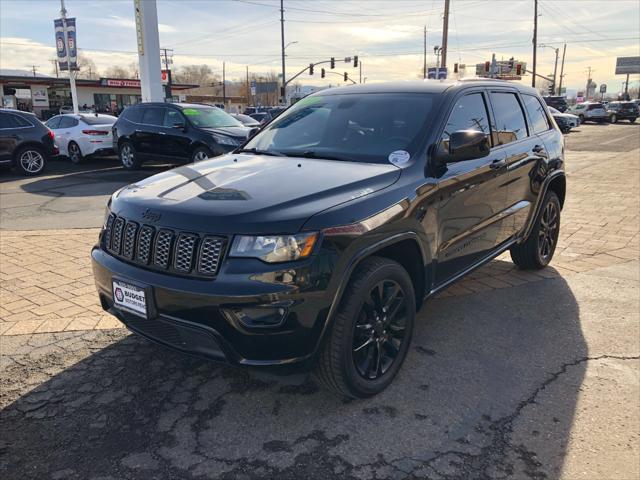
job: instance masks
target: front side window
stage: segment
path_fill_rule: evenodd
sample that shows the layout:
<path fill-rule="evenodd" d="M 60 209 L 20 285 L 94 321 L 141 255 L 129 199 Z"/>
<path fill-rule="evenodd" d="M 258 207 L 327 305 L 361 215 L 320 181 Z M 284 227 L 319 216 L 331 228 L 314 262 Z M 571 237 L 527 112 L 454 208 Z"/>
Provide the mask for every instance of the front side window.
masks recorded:
<path fill-rule="evenodd" d="M 491 92 L 491 100 L 496 122 L 496 128 L 494 145 L 503 145 L 528 137 L 525 118 L 519 101 L 514 93 L 500 92 Z"/>
<path fill-rule="evenodd" d="M 191 123 L 197 127 L 204 128 L 242 127 L 242 123 L 232 117 L 221 109 L 214 107 L 189 107 L 182 109 L 182 113 L 188 118 Z"/>
<path fill-rule="evenodd" d="M 51 129 L 55 129 L 59 128 L 59 125 L 62 117 L 58 116 L 56 116 L 46 121 L 46 126 L 50 128 Z"/>
<path fill-rule="evenodd" d="M 144 113 L 142 119 L 142 123 L 150 125 L 160 126 L 163 124 L 165 112 L 165 108 L 161 107 L 148 107 L 144 109 Z"/>
<path fill-rule="evenodd" d="M 387 163 L 396 158 L 408 159 L 417 152 L 426 132 L 426 125 L 429 120 L 434 98 L 433 94 L 407 93 L 372 93 L 360 94 L 314 95 L 301 100 L 276 118 L 261 132 L 248 142 L 245 147 L 292 156 L 302 156 L 370 163 Z"/>
<path fill-rule="evenodd" d="M 481 93 L 473 93 L 462 97 L 457 101 L 452 110 L 443 133 L 443 140 L 447 141 L 451 133 L 462 130 L 474 130 L 482 132 L 488 135 L 490 134 L 490 127 L 485 102 Z"/>
<path fill-rule="evenodd" d="M 185 123 L 183 116 L 178 111 L 171 109 L 167 109 L 164 119 L 164 126 L 171 128 L 177 125 L 184 125 Z"/>
<path fill-rule="evenodd" d="M 529 95 L 523 95 L 522 98 L 530 120 L 533 133 L 541 133 L 548 130 L 550 128 L 546 114 L 543 107 L 537 97 Z"/>

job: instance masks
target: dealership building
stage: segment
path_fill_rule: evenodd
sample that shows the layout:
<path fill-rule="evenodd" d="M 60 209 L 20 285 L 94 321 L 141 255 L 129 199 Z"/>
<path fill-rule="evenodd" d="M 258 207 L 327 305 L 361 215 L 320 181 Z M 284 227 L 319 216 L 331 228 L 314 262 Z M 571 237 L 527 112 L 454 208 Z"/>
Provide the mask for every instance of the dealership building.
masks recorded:
<path fill-rule="evenodd" d="M 16 108 L 22 110 L 34 112 L 38 117 L 45 119 L 59 112 L 61 107 L 72 105 L 69 79 L 48 76 L 19 71 L 4 71 L 0 72 L 0 94 L 2 94 L 2 105 L 7 108 Z M 101 78 L 96 80 L 86 79 L 76 79 L 76 83 L 79 106 L 93 107 L 97 112 L 111 113 L 121 111 L 124 107 L 141 102 L 141 87 L 139 79 L 127 79 Z M 185 100 L 184 92 L 198 85 L 173 84 L 172 87 L 173 101 Z"/>

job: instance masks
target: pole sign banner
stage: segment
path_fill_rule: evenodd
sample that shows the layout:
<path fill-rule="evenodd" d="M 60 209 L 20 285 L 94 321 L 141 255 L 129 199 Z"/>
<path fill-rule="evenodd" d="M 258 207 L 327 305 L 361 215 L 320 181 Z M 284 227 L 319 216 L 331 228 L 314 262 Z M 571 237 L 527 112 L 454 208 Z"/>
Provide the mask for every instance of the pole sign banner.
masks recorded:
<path fill-rule="evenodd" d="M 600 87 L 600 93 L 606 93 L 607 87 L 607 85 L 605 84 L 601 84 Z"/>
<path fill-rule="evenodd" d="M 430 67 L 429 69 L 428 67 L 427 78 L 430 79 L 446 79 L 447 77 L 447 68 L 439 67 L 438 68 L 434 67 Z"/>
<path fill-rule="evenodd" d="M 67 47 L 72 70 L 78 70 L 77 61 L 76 30 L 76 18 L 68 18 L 66 21 L 68 45 L 65 45 L 63 19 L 55 19 L 54 22 L 56 45 L 59 67 L 60 70 L 69 70 L 69 66 L 67 64 Z"/>
<path fill-rule="evenodd" d="M 640 74 L 640 55 L 635 57 L 618 57 L 616 61 L 615 75 L 624 74 Z"/>

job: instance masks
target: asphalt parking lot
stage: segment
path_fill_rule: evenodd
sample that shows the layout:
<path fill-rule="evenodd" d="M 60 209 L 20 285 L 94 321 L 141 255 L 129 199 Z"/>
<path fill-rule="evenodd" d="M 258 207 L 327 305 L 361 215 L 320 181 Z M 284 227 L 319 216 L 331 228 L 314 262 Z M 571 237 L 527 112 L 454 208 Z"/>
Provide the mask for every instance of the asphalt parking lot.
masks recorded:
<path fill-rule="evenodd" d="M 29 179 L 0 171 L 0 409 L 0 469 L 3 478 L 106 479 L 136 478 L 311 479 L 640 479 L 640 124 L 584 125 L 566 136 L 568 191 L 559 246 L 550 268 L 535 274 L 518 272 L 504 255 L 427 303 L 420 311 L 411 349 L 397 380 L 383 394 L 368 400 L 354 401 L 336 397 L 305 378 L 279 379 L 182 356 L 135 337 L 101 313 L 93 292 L 88 252 L 102 222 L 105 200 L 114 189 L 169 167 L 155 164 L 135 173 L 121 171 L 114 159 L 97 158 L 78 168 L 63 160 L 52 161 L 47 175 Z M 73 303 L 64 295 L 70 289 L 80 292 Z"/>

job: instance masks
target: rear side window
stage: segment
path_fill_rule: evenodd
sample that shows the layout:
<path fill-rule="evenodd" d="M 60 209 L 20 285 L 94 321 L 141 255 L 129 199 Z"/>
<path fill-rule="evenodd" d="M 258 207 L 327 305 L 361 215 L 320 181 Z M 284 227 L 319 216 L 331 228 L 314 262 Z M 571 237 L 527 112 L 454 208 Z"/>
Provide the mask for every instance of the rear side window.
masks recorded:
<path fill-rule="evenodd" d="M 141 123 L 142 119 L 142 116 L 144 109 L 139 107 L 135 108 L 133 107 L 126 108 L 120 115 L 120 118 L 122 118 L 135 123 Z"/>
<path fill-rule="evenodd" d="M 33 126 L 33 124 L 29 122 L 29 121 L 18 115 L 12 115 L 14 121 L 18 127 L 29 127 Z"/>
<path fill-rule="evenodd" d="M 142 119 L 142 123 L 146 124 L 159 126 L 163 125 L 165 110 L 165 108 L 159 107 L 148 107 L 144 109 L 144 113 Z"/>
<path fill-rule="evenodd" d="M 498 92 L 491 92 L 491 101 L 496 121 L 496 129 L 494 143 L 496 145 L 504 145 L 527 137 L 528 136 L 524 115 L 519 101 L 514 93 Z"/>
<path fill-rule="evenodd" d="M 591 104 L 590 106 L 589 104 L 588 110 L 602 109 L 603 107 L 603 105 L 601 104 Z"/>
<path fill-rule="evenodd" d="M 17 125 L 13 122 L 13 118 L 14 116 L 8 113 L 2 112 L 0 112 L 0 129 L 6 129 L 15 128 Z"/>
<path fill-rule="evenodd" d="M 529 95 L 522 95 L 526 111 L 531 122 L 531 126 L 533 133 L 542 133 L 550 128 L 544 108 L 536 97 Z"/>
<path fill-rule="evenodd" d="M 482 93 L 473 93 L 464 96 L 457 101 L 452 110 L 446 125 L 442 139 L 447 141 L 451 133 L 461 130 L 475 130 L 480 131 L 486 134 L 490 134 L 490 129 L 486 107 Z"/>

